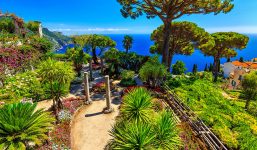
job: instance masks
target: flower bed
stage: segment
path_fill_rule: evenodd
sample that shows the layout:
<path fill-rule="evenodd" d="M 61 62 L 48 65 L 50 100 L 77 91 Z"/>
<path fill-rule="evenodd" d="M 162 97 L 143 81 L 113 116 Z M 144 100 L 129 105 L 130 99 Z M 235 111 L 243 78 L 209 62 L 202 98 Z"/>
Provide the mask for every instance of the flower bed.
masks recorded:
<path fill-rule="evenodd" d="M 93 62 L 92 67 L 93 70 L 97 70 L 101 69 L 101 65 L 99 64 L 94 64 Z"/>
<path fill-rule="evenodd" d="M 103 93 L 106 92 L 106 85 L 104 81 L 101 81 L 99 82 L 94 85 L 93 86 L 93 92 L 99 93 Z M 114 90 L 115 88 L 115 87 L 112 83 L 110 86 L 111 90 Z"/>
<path fill-rule="evenodd" d="M 64 100 L 63 99 L 63 103 L 64 109 L 58 113 L 58 117 L 61 122 L 61 123 L 55 126 L 53 130 L 49 133 L 49 139 L 44 145 L 37 149 L 40 150 L 67 150 L 71 149 L 70 129 L 70 124 L 72 116 L 78 108 L 82 106 L 83 104 L 83 100 L 79 98 L 68 98 Z"/>

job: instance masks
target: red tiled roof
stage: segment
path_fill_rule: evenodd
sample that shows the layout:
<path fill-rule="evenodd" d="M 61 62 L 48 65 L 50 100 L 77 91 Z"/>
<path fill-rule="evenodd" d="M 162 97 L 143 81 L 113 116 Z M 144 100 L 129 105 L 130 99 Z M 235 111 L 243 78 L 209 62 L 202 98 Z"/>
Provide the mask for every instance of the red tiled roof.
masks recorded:
<path fill-rule="evenodd" d="M 257 63 L 249 62 L 245 62 L 233 61 L 232 64 L 236 66 L 246 68 L 253 69 L 257 69 Z"/>

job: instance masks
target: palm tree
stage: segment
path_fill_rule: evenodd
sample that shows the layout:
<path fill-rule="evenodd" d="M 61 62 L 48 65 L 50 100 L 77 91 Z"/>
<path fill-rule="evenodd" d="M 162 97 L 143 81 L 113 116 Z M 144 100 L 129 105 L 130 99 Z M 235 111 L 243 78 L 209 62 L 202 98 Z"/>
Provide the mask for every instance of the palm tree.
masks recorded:
<path fill-rule="evenodd" d="M 143 88 L 137 88 L 133 90 L 126 95 L 123 100 L 123 104 L 121 108 L 121 112 L 125 119 L 129 121 L 142 122 L 148 122 L 149 118 L 149 114 L 153 111 L 152 108 L 152 99 L 151 95 L 147 89 Z"/>
<path fill-rule="evenodd" d="M 154 132 L 156 136 L 154 144 L 155 144 L 156 149 L 169 150 L 176 150 L 180 148 L 181 142 L 176 126 L 176 123 L 173 118 L 174 118 L 171 112 L 169 111 L 163 111 L 157 118 L 153 130 L 154 128 L 153 132 Z"/>
<path fill-rule="evenodd" d="M 72 65 L 69 63 L 57 61 L 50 59 L 48 59 L 40 64 L 38 68 L 38 72 L 42 80 L 42 83 L 46 85 L 47 88 L 48 86 L 48 92 L 53 100 L 53 106 L 55 113 L 57 121 L 58 121 L 58 119 L 57 115 L 59 110 L 63 108 L 62 102 L 61 101 L 61 97 L 66 95 L 69 91 L 70 83 L 74 77 L 75 75 Z"/>
<path fill-rule="evenodd" d="M 147 150 L 154 149 L 153 145 L 155 136 L 151 130 L 152 130 L 150 125 L 149 124 L 139 123 L 126 123 L 123 122 L 116 124 L 110 132 L 110 134 L 113 138 L 109 145 L 109 149 L 124 150 Z"/>
<path fill-rule="evenodd" d="M 132 36 L 126 35 L 125 34 L 123 41 L 122 41 L 124 49 L 125 47 L 126 53 L 128 53 L 128 51 L 132 48 L 133 38 Z"/>
<path fill-rule="evenodd" d="M 256 100 L 257 94 L 257 72 L 251 72 L 251 73 L 244 76 L 242 82 L 242 86 L 244 95 L 246 99 L 246 102 L 245 109 L 248 110 L 250 105 L 250 101 L 252 100 Z"/>
<path fill-rule="evenodd" d="M 46 112 L 41 109 L 42 110 L 36 110 L 36 108 L 37 104 L 24 103 L 17 103 L 15 104 L 9 104 L 0 109 L 0 149 L 7 150 L 25 150 L 29 145 L 30 144 L 41 145 L 43 140 L 47 139 L 47 135 L 46 134 L 52 125 L 51 123 L 55 120 L 51 117 L 50 113 Z"/>

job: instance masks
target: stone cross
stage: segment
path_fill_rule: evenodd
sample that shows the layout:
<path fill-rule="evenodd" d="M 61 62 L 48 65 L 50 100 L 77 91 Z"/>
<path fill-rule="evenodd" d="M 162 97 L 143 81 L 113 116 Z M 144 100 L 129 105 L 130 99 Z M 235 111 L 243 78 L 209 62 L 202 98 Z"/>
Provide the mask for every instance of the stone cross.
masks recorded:
<path fill-rule="evenodd" d="M 89 85 L 88 72 L 84 72 L 84 84 L 85 98 L 85 104 L 87 104 L 87 105 L 92 103 L 92 101 L 90 97 L 89 89 Z"/>
<path fill-rule="evenodd" d="M 111 108 L 111 99 L 110 84 L 109 77 L 107 74 L 105 77 L 106 94 L 106 108 L 104 109 L 104 113 L 110 113 L 114 110 Z"/>

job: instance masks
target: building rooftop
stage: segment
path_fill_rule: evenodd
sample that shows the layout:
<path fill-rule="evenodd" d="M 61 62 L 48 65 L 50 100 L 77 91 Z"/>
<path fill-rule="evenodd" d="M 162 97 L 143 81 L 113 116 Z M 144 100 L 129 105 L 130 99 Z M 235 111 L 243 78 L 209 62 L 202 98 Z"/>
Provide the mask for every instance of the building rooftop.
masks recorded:
<path fill-rule="evenodd" d="M 246 68 L 253 69 L 257 69 L 257 63 L 251 62 L 247 62 L 233 61 L 232 64 L 236 66 Z"/>

